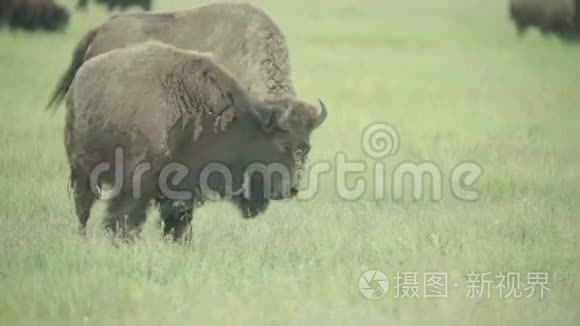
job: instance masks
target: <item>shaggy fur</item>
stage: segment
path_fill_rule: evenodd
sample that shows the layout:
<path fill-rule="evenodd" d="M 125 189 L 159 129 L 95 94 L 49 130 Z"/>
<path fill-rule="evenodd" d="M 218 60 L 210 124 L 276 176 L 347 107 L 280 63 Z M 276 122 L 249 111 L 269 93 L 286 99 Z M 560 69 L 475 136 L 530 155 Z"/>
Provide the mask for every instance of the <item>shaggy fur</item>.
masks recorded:
<path fill-rule="evenodd" d="M 6 24 L 13 28 L 20 28 L 28 30 L 46 29 L 52 31 L 61 29 L 68 24 L 69 14 L 66 8 L 57 4 L 52 0 L 0 0 L 0 25 Z"/>
<path fill-rule="evenodd" d="M 151 9 L 151 4 L 152 0 L 97 0 L 95 1 L 101 4 L 107 6 L 108 10 L 113 10 L 118 8 L 124 11 L 131 6 L 140 6 L 143 10 L 148 11 Z M 79 0 L 77 3 L 77 8 L 82 9 L 86 9 L 88 6 L 88 0 Z"/>
<path fill-rule="evenodd" d="M 215 59 L 237 77 L 245 88 L 260 98 L 290 96 L 296 96 L 292 82 L 290 60 L 284 35 L 274 21 L 263 11 L 249 4 L 243 3 L 213 3 L 190 10 L 160 13 L 134 13 L 115 16 L 99 27 L 89 32 L 79 44 L 74 52 L 72 62 L 57 86 L 48 106 L 57 106 L 63 99 L 74 76 L 74 72 L 88 59 L 111 50 L 152 39 L 181 48 L 212 53 Z"/>
<path fill-rule="evenodd" d="M 263 101 L 249 94 L 234 76 L 221 67 L 208 55 L 180 49 L 153 41 L 130 47 L 113 50 L 88 60 L 77 72 L 67 97 L 67 111 L 65 141 L 71 172 L 71 183 L 81 230 L 85 228 L 98 189 L 91 189 L 90 174 L 101 163 L 115 164 L 114 153 L 117 148 L 123 148 L 123 186 L 118 196 L 110 200 L 105 225 L 107 229 L 127 235 L 139 230 L 145 218 L 145 211 L 150 201 L 158 201 L 165 224 L 165 232 L 177 239 L 187 230 L 194 204 L 203 202 L 198 181 L 199 174 L 206 165 L 212 162 L 220 162 L 227 165 L 233 176 L 234 190 L 247 186 L 243 172 L 254 162 L 283 164 L 290 172 L 295 186 L 297 170 L 309 148 L 309 134 L 325 120 L 326 110 L 289 98 Z M 170 162 L 179 162 L 189 169 L 188 177 L 177 185 L 178 189 L 197 189 L 193 198 L 184 200 L 166 197 L 159 187 L 159 179 L 162 169 Z M 234 196 L 231 200 L 240 207 L 243 217 L 255 217 L 271 199 L 282 199 L 290 194 L 283 192 L 282 181 L 274 179 L 271 184 L 271 198 L 265 198 L 263 188 L 250 189 L 250 196 Z M 141 179 L 140 199 L 133 197 L 132 175 L 143 161 L 151 164 L 151 168 Z M 113 173 L 104 173 L 99 180 L 99 187 L 117 182 Z M 209 184 L 222 196 L 227 195 L 222 181 L 211 179 Z M 249 184 L 256 182 L 255 176 L 251 174 Z"/>
<path fill-rule="evenodd" d="M 525 33 L 529 28 L 534 27 L 538 28 L 543 34 L 554 34 L 565 39 L 577 39 L 580 34 L 580 0 L 510 0 L 510 16 L 520 34 Z"/>

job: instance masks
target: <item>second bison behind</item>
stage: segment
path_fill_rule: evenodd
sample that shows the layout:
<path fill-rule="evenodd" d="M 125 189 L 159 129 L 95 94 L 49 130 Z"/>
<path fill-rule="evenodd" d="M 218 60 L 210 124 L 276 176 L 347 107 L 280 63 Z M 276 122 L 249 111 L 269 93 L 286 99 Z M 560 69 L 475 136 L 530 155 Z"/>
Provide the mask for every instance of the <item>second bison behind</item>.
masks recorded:
<path fill-rule="evenodd" d="M 161 207 L 190 206 L 189 202 L 203 201 L 199 174 L 210 164 L 219 162 L 229 170 L 232 176 L 231 188 L 235 191 L 251 186 L 245 194 L 228 192 L 226 178 L 220 178 L 218 173 L 207 179 L 212 189 L 223 196 L 232 195 L 231 201 L 239 203 L 243 194 L 259 207 L 265 200 L 286 198 L 296 193 L 297 174 L 310 147 L 309 142 L 310 133 L 324 122 L 326 110 L 292 98 L 281 98 L 274 100 L 260 100 L 249 94 L 232 75 L 213 61 L 209 56 L 152 41 L 131 47 L 113 50 L 87 61 L 77 73 L 67 96 L 67 115 L 65 139 L 77 214 L 82 230 L 86 226 L 97 188 L 104 184 L 114 184 L 120 176 L 124 181 L 117 196 L 109 200 L 105 225 L 107 229 L 124 234 L 137 232 L 144 221 L 148 204 L 153 200 L 158 201 Z M 248 182 L 246 172 L 251 165 L 258 162 L 266 165 L 276 163 L 284 167 L 288 173 L 288 178 L 277 175 L 269 182 L 261 183 L 260 173 L 250 175 Z M 105 163 L 115 167 L 117 149 L 122 149 L 122 176 L 116 175 L 117 168 L 101 175 L 96 186 L 93 174 L 98 166 Z M 175 186 L 173 176 L 163 176 L 164 168 L 176 162 L 188 168 L 187 175 Z M 188 226 L 189 219 L 177 216 L 169 222 L 175 238 L 181 237 Z M 162 189 L 164 182 L 174 190 L 196 189 L 191 198 L 171 198 Z M 143 163 L 149 163 L 145 171 L 138 172 Z M 135 184 L 136 174 L 140 183 Z M 247 204 L 239 208 L 248 209 Z"/>

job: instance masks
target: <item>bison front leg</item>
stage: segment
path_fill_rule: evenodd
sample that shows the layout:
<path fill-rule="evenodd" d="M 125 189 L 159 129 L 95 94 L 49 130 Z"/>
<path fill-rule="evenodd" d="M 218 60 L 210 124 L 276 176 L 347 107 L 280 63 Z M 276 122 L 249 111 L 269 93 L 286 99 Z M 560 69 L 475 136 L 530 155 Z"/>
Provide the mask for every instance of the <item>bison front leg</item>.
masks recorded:
<path fill-rule="evenodd" d="M 193 215 L 194 202 L 190 200 L 187 201 L 183 200 L 173 200 L 164 198 L 158 200 L 160 215 L 163 225 L 164 236 L 171 236 L 174 241 L 183 240 L 187 242 L 191 240 L 192 234 L 191 227 L 191 223 Z"/>
<path fill-rule="evenodd" d="M 233 199 L 233 201 L 239 209 L 241 213 L 244 218 L 254 218 L 266 211 L 269 205 L 269 201 L 263 197 L 253 198 L 246 199 L 246 198 L 240 196 Z"/>
<path fill-rule="evenodd" d="M 149 200 L 147 199 L 135 199 L 124 196 L 120 196 L 110 200 L 108 206 L 104 225 L 105 229 L 115 235 L 118 235 L 125 239 L 130 240 L 140 236 L 141 228 L 146 219 L 146 213 Z"/>

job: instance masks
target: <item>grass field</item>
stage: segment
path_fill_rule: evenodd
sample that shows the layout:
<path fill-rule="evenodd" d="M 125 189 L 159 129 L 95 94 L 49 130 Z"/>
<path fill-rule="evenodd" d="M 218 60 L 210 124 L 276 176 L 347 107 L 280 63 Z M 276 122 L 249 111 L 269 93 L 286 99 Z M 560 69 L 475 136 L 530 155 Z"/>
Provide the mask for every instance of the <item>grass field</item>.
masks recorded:
<path fill-rule="evenodd" d="M 305 0 L 256 2 L 269 11 L 286 33 L 291 50 L 296 87 L 304 99 L 324 98 L 330 114 L 324 126 L 313 135 L 311 162 L 333 161 L 338 151 L 371 167 L 376 161 L 364 153 L 361 143 L 362 131 L 374 122 L 385 121 L 395 127 L 401 140 L 398 152 L 383 161 L 389 171 L 403 161 L 430 161 L 439 166 L 444 178 L 442 201 L 376 199 L 370 189 L 376 177 L 371 169 L 359 175 L 370 183 L 367 193 L 357 200 L 344 200 L 336 191 L 337 174 L 323 175 L 320 188 L 313 200 L 276 203 L 260 218 L 246 222 L 227 202 L 207 205 L 195 213 L 193 242 L 187 247 L 161 240 L 156 213 L 152 210 L 143 239 L 131 245 L 114 246 L 101 229 L 102 205 L 93 212 L 87 239 L 79 238 L 71 199 L 67 193 L 67 168 L 63 143 L 64 109 L 52 115 L 42 110 L 56 81 L 68 63 L 73 47 L 86 30 L 105 20 L 108 13 L 95 5 L 86 13 L 73 11 L 71 24 L 65 32 L 53 34 L 0 31 L 0 325 L 248 325 L 326 325 L 349 324 L 416 325 L 580 325 L 580 200 L 580 47 L 533 33 L 519 41 L 507 18 L 505 1 Z M 537 292 L 529 298 L 500 298 L 497 273 L 520 272 L 522 293 L 527 286 L 527 273 L 540 272 L 549 276 L 548 290 L 542 300 Z M 480 198 L 472 203 L 452 197 L 447 181 L 453 167 L 463 161 L 474 161 L 485 171 L 474 186 Z M 391 284 L 384 298 L 367 300 L 359 290 L 359 277 L 374 268 L 386 274 Z M 432 272 L 447 273 L 447 298 L 424 298 L 423 276 Z M 418 272 L 419 298 L 397 298 L 397 272 Z M 490 298 L 469 298 L 471 273 L 492 272 Z M 156 1 L 155 9 L 189 8 L 203 1 Z M 65 2 L 72 10 L 73 0 Z"/>

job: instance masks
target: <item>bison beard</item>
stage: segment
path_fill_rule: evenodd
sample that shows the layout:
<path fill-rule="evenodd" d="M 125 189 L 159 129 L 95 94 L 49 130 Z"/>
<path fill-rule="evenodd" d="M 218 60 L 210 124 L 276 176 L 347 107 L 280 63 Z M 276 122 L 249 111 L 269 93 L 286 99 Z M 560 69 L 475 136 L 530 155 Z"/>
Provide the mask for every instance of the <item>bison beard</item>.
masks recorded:
<path fill-rule="evenodd" d="M 240 210 L 241 213 L 244 218 L 253 218 L 257 216 L 266 211 L 269 205 L 269 199 L 265 198 L 264 178 L 261 174 L 256 174 L 250 178 L 250 183 L 248 186 L 249 193 L 234 197 L 233 201 L 237 206 Z"/>

